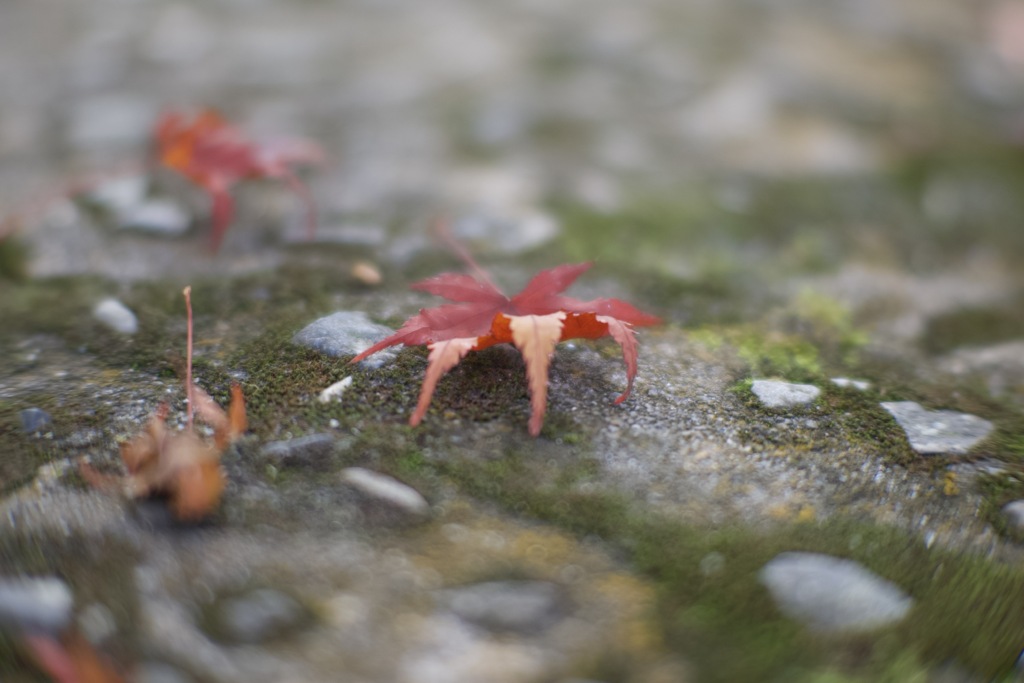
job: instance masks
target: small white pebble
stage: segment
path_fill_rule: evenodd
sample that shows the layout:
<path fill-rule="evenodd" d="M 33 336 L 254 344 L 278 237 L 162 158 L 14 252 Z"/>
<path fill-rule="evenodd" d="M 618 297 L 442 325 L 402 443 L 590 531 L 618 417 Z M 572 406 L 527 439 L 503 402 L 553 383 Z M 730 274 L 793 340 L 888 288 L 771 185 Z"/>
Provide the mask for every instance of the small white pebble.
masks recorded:
<path fill-rule="evenodd" d="M 371 498 L 387 503 L 395 507 L 417 515 L 426 515 L 429 511 L 429 504 L 418 491 L 386 475 L 362 468 L 356 467 L 347 468 L 341 472 L 341 479 Z"/>
<path fill-rule="evenodd" d="M 334 400 L 340 400 L 347 388 L 353 383 L 353 376 L 348 376 L 324 389 L 319 395 L 318 400 L 322 403 L 328 403 Z"/>
<path fill-rule="evenodd" d="M 98 303 L 93 310 L 93 317 L 110 329 L 121 334 L 132 335 L 138 331 L 138 321 L 134 313 L 121 302 L 113 298 L 107 298 Z"/>
<path fill-rule="evenodd" d="M 870 388 L 871 385 L 869 381 L 840 377 L 830 379 L 833 384 L 842 388 L 849 388 L 851 387 L 861 391 L 864 391 Z"/>

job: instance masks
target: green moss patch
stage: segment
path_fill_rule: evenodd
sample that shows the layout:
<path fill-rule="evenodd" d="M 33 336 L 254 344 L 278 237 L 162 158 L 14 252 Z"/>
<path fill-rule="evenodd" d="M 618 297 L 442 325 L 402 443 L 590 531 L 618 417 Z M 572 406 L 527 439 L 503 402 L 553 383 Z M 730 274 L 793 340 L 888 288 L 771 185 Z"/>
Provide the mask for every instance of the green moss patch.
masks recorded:
<path fill-rule="evenodd" d="M 1024 542 L 1024 535 L 1021 531 L 1010 527 L 1002 510 L 1005 505 L 1013 501 L 1024 499 L 1024 467 L 1018 467 L 1013 470 L 997 474 L 986 474 L 979 477 L 978 486 L 984 496 L 984 501 L 981 513 L 997 532 L 1018 542 Z"/>
<path fill-rule="evenodd" d="M 3 456 L 0 460 L 0 493 L 12 490 L 32 479 L 40 466 L 57 458 L 73 455 L 62 443 L 62 439 L 79 430 L 106 426 L 109 419 L 110 409 L 101 404 L 89 403 L 80 392 L 70 392 L 62 395 L 31 395 L 23 397 L 16 401 L 0 399 L 0 452 Z M 51 423 L 38 434 L 26 434 L 21 425 L 20 411 L 29 407 L 41 408 L 51 416 Z"/>
<path fill-rule="evenodd" d="M 699 681 L 766 680 L 866 680 L 883 680 L 895 672 L 920 671 L 917 662 L 938 664 L 952 659 L 990 678 L 1009 672 L 1019 652 L 1024 616 L 1011 596 L 1024 595 L 1024 570 L 965 555 L 926 548 L 921 541 L 901 531 L 844 520 L 754 530 L 746 527 L 696 528 L 641 510 L 620 496 L 588 490 L 586 467 L 557 478 L 544 477 L 544 462 L 512 453 L 495 462 L 439 462 L 438 468 L 468 493 L 523 514 L 556 524 L 579 534 L 594 534 L 614 543 L 627 553 L 636 569 L 657 581 L 660 593 L 658 612 L 666 641 L 673 650 L 699 667 Z M 851 558 L 907 590 L 917 601 L 911 615 L 898 626 L 864 635 L 825 637 L 811 634 L 779 614 L 756 574 L 777 553 L 793 550 L 813 551 Z"/>
<path fill-rule="evenodd" d="M 28 276 L 27 270 L 29 253 L 27 245 L 15 235 L 10 234 L 0 237 L 0 280 L 24 281 Z"/>
<path fill-rule="evenodd" d="M 1024 338 L 1024 295 L 1021 295 L 1001 306 L 974 308 L 965 308 L 935 317 L 929 320 L 926 328 L 921 335 L 921 342 L 925 350 L 933 354 L 940 354 L 962 347 L 992 345 L 1000 342 Z"/>

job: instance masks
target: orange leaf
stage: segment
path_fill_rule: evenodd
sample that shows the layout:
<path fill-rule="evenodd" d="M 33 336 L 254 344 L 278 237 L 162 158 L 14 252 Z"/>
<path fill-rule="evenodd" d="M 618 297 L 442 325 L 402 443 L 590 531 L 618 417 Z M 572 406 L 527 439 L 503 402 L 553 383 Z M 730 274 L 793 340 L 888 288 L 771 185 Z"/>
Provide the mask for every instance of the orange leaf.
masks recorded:
<path fill-rule="evenodd" d="M 457 365 L 476 344 L 477 338 L 463 338 L 442 341 L 429 345 L 428 367 L 424 378 L 418 403 L 416 408 L 410 419 L 409 424 L 415 426 L 419 424 L 428 409 L 433 393 L 440 378 L 452 368 Z"/>
<path fill-rule="evenodd" d="M 596 316 L 597 321 L 606 325 L 608 332 L 622 348 L 624 361 L 627 369 L 627 388 L 613 403 L 620 404 L 628 398 L 631 392 L 634 378 L 637 372 L 637 365 L 638 345 L 631 326 L 615 318 L 607 316 Z"/>
<path fill-rule="evenodd" d="M 143 432 L 121 446 L 121 453 L 128 476 L 121 479 L 130 498 L 137 498 L 162 494 L 168 496 L 170 506 L 176 517 L 183 520 L 195 520 L 210 514 L 217 506 L 226 484 L 224 474 L 219 462 L 222 451 L 246 429 L 244 398 L 240 388 L 236 384 L 232 389 L 232 402 L 226 414 L 201 388 L 194 387 L 193 396 L 197 417 L 215 428 L 214 441 L 211 445 L 189 429 L 175 434 L 168 430 L 163 419 L 165 407 L 149 419 Z M 79 468 L 88 484 L 100 490 L 109 490 L 113 485 L 113 478 L 95 472 L 90 466 L 84 464 Z"/>
<path fill-rule="evenodd" d="M 60 642 L 46 635 L 28 635 L 24 640 L 40 669 L 46 672 L 57 683 L 123 683 L 124 679 L 112 669 L 108 663 L 96 652 L 88 641 L 76 632 L 64 635 Z"/>
<path fill-rule="evenodd" d="M 546 408 L 548 380 L 548 371 L 551 357 L 558 342 L 561 338 L 565 313 L 558 312 L 546 315 L 508 316 L 514 345 L 520 350 L 526 365 L 528 385 L 530 391 L 532 412 L 528 427 L 531 435 L 536 436 L 540 433 Z"/>
<path fill-rule="evenodd" d="M 233 441 L 247 430 L 247 421 L 244 396 L 241 387 L 237 384 L 233 384 L 231 388 L 231 400 L 228 411 L 228 429 L 227 436 L 229 442 Z"/>

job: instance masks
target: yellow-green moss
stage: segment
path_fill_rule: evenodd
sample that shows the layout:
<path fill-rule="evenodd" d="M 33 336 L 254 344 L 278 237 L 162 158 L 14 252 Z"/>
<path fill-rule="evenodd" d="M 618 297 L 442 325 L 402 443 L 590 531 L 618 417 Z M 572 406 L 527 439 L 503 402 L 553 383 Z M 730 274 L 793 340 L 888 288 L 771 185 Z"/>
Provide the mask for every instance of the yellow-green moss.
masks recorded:
<path fill-rule="evenodd" d="M 699 681 L 774 680 L 815 680 L 815 675 L 845 676 L 844 680 L 883 680 L 900 672 L 912 672 L 953 659 L 989 678 L 1009 671 L 1019 652 L 1024 615 L 1008 596 L 1024 594 L 1024 570 L 957 553 L 926 548 L 921 541 L 902 531 L 838 519 L 818 524 L 799 524 L 758 531 L 743 527 L 695 528 L 637 508 L 616 494 L 579 490 L 573 477 L 544 478 L 542 461 L 512 454 L 493 462 L 437 462 L 437 467 L 465 491 L 523 514 L 549 521 L 579 534 L 596 534 L 626 550 L 634 567 L 659 583 L 659 613 L 666 641 L 676 652 L 699 667 Z M 779 552 L 793 550 L 820 552 L 852 558 L 907 590 L 917 602 L 910 616 L 898 626 L 863 636 L 816 637 L 780 615 L 756 575 L 762 566 Z M 713 552 L 725 559 L 719 572 L 702 572 L 701 560 Z"/>
<path fill-rule="evenodd" d="M 0 280 L 24 281 L 28 275 L 28 263 L 29 251 L 27 246 L 21 239 L 14 235 L 9 234 L 0 238 Z"/>

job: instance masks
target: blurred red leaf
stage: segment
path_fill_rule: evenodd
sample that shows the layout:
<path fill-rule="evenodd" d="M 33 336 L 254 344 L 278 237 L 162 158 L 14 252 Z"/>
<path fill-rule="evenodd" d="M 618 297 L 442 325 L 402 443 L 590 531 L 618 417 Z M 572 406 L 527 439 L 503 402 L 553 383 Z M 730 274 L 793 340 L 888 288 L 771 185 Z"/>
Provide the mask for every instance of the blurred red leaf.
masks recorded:
<path fill-rule="evenodd" d="M 100 656 L 86 639 L 76 632 L 65 633 L 59 640 L 46 635 L 27 635 L 23 639 L 39 668 L 50 676 L 55 683 L 123 683 L 125 679 L 115 671 L 105 659 Z"/>
<path fill-rule="evenodd" d="M 240 181 L 250 178 L 273 178 L 282 180 L 296 193 L 306 206 L 309 236 L 315 231 L 316 215 L 311 195 L 296 174 L 295 166 L 317 165 L 323 162 L 323 152 L 311 141 L 290 139 L 258 143 L 252 140 L 241 130 L 228 122 L 215 110 L 207 109 L 195 114 L 165 112 L 157 122 L 155 133 L 160 163 L 188 178 L 206 191 L 212 202 L 212 223 L 211 248 L 218 251 L 234 213 L 234 203 L 230 191 Z"/>

